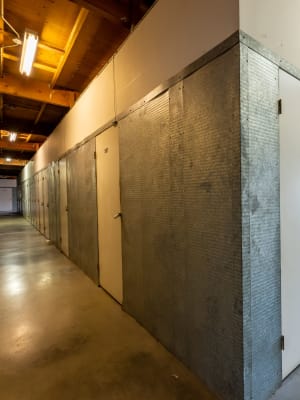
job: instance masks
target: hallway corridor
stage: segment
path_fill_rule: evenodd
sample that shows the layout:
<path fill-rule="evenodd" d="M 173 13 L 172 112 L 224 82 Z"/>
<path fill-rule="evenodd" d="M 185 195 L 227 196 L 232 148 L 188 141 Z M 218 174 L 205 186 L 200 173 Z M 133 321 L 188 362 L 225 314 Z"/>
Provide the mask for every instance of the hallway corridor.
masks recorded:
<path fill-rule="evenodd" d="M 104 292 L 93 284 L 79 269 L 66 258 L 28 223 L 21 217 L 1 217 L 0 220 L 0 400 L 92 400 L 96 399 L 111 400 L 172 400 L 210 400 L 214 399 L 191 373 L 130 317 Z"/>

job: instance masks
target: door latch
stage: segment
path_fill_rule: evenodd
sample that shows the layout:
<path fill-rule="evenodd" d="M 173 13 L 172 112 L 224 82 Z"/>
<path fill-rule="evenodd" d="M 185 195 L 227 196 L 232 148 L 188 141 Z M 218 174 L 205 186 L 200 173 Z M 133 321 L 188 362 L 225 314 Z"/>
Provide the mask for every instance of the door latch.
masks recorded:
<path fill-rule="evenodd" d="M 116 214 L 112 217 L 115 219 L 119 218 L 117 217 L 122 217 L 122 213 L 120 212 Z"/>

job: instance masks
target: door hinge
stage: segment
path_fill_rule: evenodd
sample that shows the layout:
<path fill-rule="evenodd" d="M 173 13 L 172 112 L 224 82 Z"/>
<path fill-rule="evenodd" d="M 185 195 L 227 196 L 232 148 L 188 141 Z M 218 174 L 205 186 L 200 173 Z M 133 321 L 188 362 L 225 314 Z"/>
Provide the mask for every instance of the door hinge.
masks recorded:
<path fill-rule="evenodd" d="M 282 113 L 282 99 L 279 99 L 278 102 L 278 114 L 281 115 Z"/>
<path fill-rule="evenodd" d="M 285 338 L 282 334 L 280 341 L 281 352 L 282 351 L 286 350 L 285 349 Z"/>
<path fill-rule="evenodd" d="M 96 150 L 94 153 L 94 158 L 96 161 Z"/>

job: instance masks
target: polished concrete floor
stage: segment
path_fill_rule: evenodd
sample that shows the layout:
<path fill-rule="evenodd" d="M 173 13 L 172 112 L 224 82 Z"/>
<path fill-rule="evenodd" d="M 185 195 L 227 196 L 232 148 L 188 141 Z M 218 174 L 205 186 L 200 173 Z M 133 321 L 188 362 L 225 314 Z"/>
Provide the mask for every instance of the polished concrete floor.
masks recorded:
<path fill-rule="evenodd" d="M 0 216 L 0 400 L 7 400 L 130 400 L 211 400 L 215 399 L 187 369 L 169 353 L 139 325 L 131 318 L 107 295 L 93 284 L 80 270 L 51 245 L 31 226 L 22 218 L 4 217 Z"/>
<path fill-rule="evenodd" d="M 300 367 L 292 373 L 287 379 L 285 379 L 281 387 L 271 399 L 272 400 L 300 400 Z"/>

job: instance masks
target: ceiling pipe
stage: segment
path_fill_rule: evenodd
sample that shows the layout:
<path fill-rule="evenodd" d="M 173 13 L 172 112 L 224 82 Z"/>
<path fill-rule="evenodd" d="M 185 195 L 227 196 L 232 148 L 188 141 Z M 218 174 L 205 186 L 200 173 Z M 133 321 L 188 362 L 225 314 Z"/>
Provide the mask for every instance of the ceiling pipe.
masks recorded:
<path fill-rule="evenodd" d="M 6 19 L 4 15 L 4 0 L 1 0 L 1 4 L 0 8 L 1 14 L 0 12 L 0 17 L 3 21 L 4 22 L 3 29 L 3 34 L 4 32 L 4 26 L 5 24 L 11 29 L 15 36 L 12 40 L 14 43 L 15 44 L 5 46 L 1 46 L 1 48 L 13 47 L 18 46 L 22 44 L 22 41 L 20 35 L 12 25 Z"/>
<path fill-rule="evenodd" d="M 0 45 L 0 75 L 1 79 L 3 77 L 4 67 L 3 68 L 4 60 L 4 50 L 5 48 L 9 48 L 19 46 L 22 44 L 22 39 L 21 41 L 20 35 L 12 25 L 6 19 L 4 15 L 4 0 L 0 0 L 0 28 L 2 32 L 3 44 L 4 45 Z M 5 45 L 5 37 L 4 39 L 5 33 L 5 24 L 10 28 L 14 35 L 15 36 L 12 40 L 13 44 L 11 44 Z"/>

